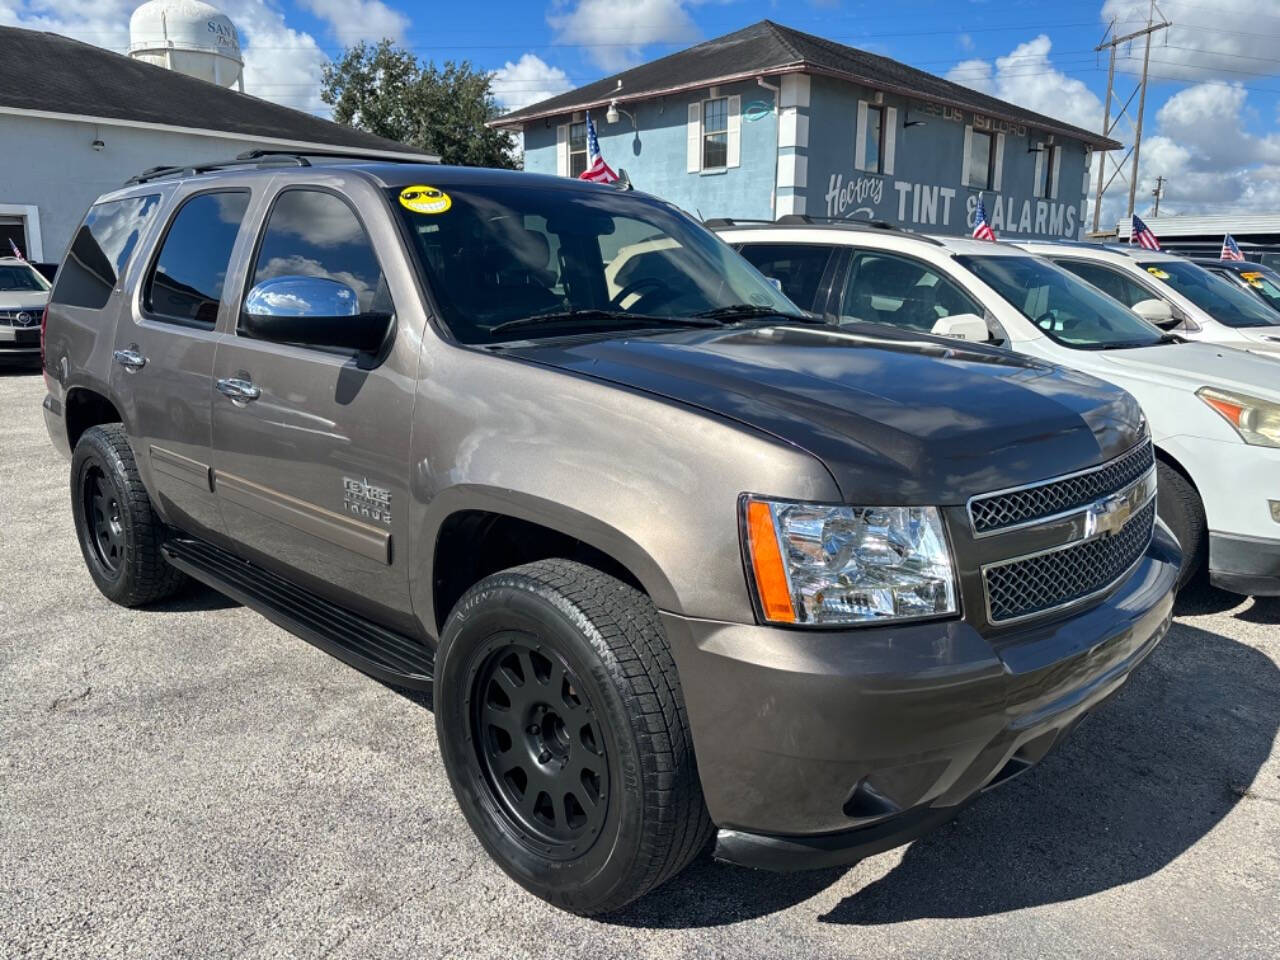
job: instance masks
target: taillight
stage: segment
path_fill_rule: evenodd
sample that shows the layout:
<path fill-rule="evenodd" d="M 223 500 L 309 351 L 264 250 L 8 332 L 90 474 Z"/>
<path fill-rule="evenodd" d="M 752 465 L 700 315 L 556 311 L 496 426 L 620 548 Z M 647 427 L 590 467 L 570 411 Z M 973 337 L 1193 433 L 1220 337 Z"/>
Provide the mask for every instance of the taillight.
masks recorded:
<path fill-rule="evenodd" d="M 48 312 L 48 307 L 47 303 L 41 315 L 40 336 L 40 343 L 42 375 L 48 392 L 52 392 L 49 373 L 48 373 L 45 361 L 46 353 L 46 336 Z"/>

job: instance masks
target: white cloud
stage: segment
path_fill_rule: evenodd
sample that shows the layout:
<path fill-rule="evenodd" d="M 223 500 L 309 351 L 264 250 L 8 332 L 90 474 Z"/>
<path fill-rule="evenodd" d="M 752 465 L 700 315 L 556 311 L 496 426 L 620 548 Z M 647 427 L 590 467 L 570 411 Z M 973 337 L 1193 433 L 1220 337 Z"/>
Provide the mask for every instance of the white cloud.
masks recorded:
<path fill-rule="evenodd" d="M 547 18 L 559 43 L 584 45 L 588 56 L 601 68 L 613 71 L 632 65 L 640 59 L 645 45 L 659 43 L 683 44 L 697 39 L 698 31 L 687 9 L 686 0 L 579 0 L 572 8 L 566 0 L 556 0 Z"/>
<path fill-rule="evenodd" d="M 573 85 L 564 71 L 548 64 L 532 53 L 524 53 L 517 62 L 507 61 L 503 67 L 492 72 L 493 92 L 500 106 L 506 111 L 516 110 L 572 89 Z"/>
<path fill-rule="evenodd" d="M 384 38 L 400 41 L 409 25 L 409 19 L 405 14 L 390 8 L 380 0 L 300 0 L 301 5 L 328 23 L 336 39 L 345 46 L 353 46 L 363 41 L 376 42 Z"/>
<path fill-rule="evenodd" d="M 287 27 L 282 11 L 270 0 L 217 0 L 216 5 L 232 19 L 240 34 L 244 62 L 244 86 L 247 93 L 305 111 L 323 114 L 328 110 L 319 98 L 321 69 L 327 58 L 310 34 Z M 129 48 L 128 22 L 132 12 L 142 0 L 0 0 L 0 24 L 54 32 L 123 53 Z"/>
<path fill-rule="evenodd" d="M 1019 45 L 1007 56 L 997 58 L 994 63 L 978 59 L 962 61 L 945 74 L 947 79 L 1076 126 L 1097 131 L 1102 125 L 1103 103 L 1082 81 L 1068 76 L 1054 67 L 1049 56 L 1052 46 L 1049 36 L 1042 34 Z"/>
<path fill-rule="evenodd" d="M 1159 6 L 1173 26 L 1152 35 L 1150 73 L 1157 78 L 1190 81 L 1216 77 L 1247 80 L 1248 75 L 1266 76 L 1280 73 L 1280 64 L 1276 63 L 1274 34 L 1280 31 L 1275 2 L 1260 4 L 1255 0 L 1164 0 Z M 1116 18 L 1116 34 L 1123 35 L 1146 26 L 1149 7 L 1148 0 L 1104 0 L 1100 15 L 1105 24 Z M 1122 71 L 1141 72 L 1145 42 L 1140 38 L 1118 49 L 1117 65 Z"/>
<path fill-rule="evenodd" d="M 957 38 L 957 42 L 961 49 L 965 51 L 973 51 L 975 44 L 971 35 L 967 33 L 961 33 Z"/>

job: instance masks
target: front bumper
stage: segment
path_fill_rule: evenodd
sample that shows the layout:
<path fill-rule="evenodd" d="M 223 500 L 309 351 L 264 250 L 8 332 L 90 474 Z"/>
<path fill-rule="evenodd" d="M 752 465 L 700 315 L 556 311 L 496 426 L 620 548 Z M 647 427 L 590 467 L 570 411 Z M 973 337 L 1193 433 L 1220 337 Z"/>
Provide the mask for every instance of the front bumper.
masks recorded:
<path fill-rule="evenodd" d="M 0 356 L 38 357 L 40 353 L 40 329 L 38 325 L 33 327 L 16 327 L 0 322 Z"/>
<path fill-rule="evenodd" d="M 1209 540 L 1209 568 L 1210 582 L 1220 589 L 1249 596 L 1280 596 L 1280 539 L 1273 539 L 1211 532 Z"/>
<path fill-rule="evenodd" d="M 842 631 L 800 631 L 663 616 L 681 677 L 704 794 L 713 821 L 718 825 L 717 856 L 730 862 L 773 869 L 803 869 L 852 862 L 908 841 L 947 820 L 980 792 L 1030 768 L 1090 710 L 1117 691 L 1168 630 L 1179 555 L 1177 543 L 1159 526 L 1144 559 L 1102 600 L 1082 613 L 1032 622 L 989 641 L 960 620 Z"/>

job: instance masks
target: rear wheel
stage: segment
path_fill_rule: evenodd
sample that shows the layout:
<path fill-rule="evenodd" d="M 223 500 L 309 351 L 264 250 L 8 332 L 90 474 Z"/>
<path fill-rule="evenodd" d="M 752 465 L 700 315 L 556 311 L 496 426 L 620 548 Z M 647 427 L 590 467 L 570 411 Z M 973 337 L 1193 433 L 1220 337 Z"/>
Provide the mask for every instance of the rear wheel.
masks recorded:
<path fill-rule="evenodd" d="M 146 490 L 141 482 L 124 427 L 118 423 L 91 427 L 79 438 L 73 454 L 71 473 L 72 509 L 78 540 L 92 579 L 104 595 L 120 605 L 132 607 L 158 601 L 174 593 L 186 580 L 183 574 L 168 564 L 162 555 L 163 525 L 155 513 Z"/>
<path fill-rule="evenodd" d="M 1202 578 L 1208 550 L 1207 524 L 1201 499 L 1195 488 L 1181 472 L 1163 461 L 1157 461 L 1158 481 L 1157 510 L 1159 516 L 1173 532 L 1182 547 L 1183 556 L 1176 587 L 1180 590 L 1194 579 Z"/>
<path fill-rule="evenodd" d="M 437 731 L 444 762 L 462 810 L 486 850 L 515 881 L 555 905 L 580 914 L 608 913 L 638 898 L 683 869 L 704 847 L 712 829 L 703 801 L 677 674 L 654 606 L 642 593 L 610 576 L 571 561 L 546 560 L 507 570 L 481 581 L 462 598 L 446 623 L 438 655 L 434 691 Z"/>

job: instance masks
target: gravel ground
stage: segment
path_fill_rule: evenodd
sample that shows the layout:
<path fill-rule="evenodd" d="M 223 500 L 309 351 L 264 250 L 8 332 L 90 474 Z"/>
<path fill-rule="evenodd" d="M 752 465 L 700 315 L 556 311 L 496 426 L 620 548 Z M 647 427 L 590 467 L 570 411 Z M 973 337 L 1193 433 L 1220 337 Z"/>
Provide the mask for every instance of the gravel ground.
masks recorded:
<path fill-rule="evenodd" d="M 394 957 L 761 956 L 1264 957 L 1280 957 L 1280 600 L 1242 600 L 1207 589 L 1183 600 L 1173 632 L 1127 686 L 1037 769 L 986 797 L 934 835 L 847 869 L 796 875 L 759 874 L 703 860 L 621 916 L 589 921 L 558 912 L 526 894 L 486 859 L 450 796 L 427 704 L 370 680 L 212 592 L 194 587 L 163 607 L 133 612 L 112 606 L 93 589 L 73 537 L 65 465 L 49 445 L 41 417 L 39 376 L 0 375 L 0 543 L 9 559 L 0 592 L 0 957 Z"/>

